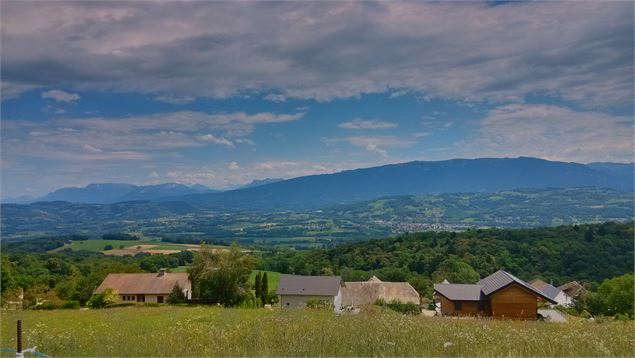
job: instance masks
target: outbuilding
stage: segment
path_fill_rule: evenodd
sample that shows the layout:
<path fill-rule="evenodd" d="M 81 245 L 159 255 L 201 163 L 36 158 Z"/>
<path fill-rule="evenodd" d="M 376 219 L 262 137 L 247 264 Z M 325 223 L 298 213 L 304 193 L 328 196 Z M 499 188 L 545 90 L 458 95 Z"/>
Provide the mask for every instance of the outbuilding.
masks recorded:
<path fill-rule="evenodd" d="M 276 293 L 279 297 L 280 304 L 282 308 L 298 308 L 307 307 L 307 303 L 322 301 L 332 305 L 335 311 L 341 311 L 342 305 L 342 287 L 345 285 L 340 276 L 311 276 L 291 275 L 283 274 L 280 278 Z"/>

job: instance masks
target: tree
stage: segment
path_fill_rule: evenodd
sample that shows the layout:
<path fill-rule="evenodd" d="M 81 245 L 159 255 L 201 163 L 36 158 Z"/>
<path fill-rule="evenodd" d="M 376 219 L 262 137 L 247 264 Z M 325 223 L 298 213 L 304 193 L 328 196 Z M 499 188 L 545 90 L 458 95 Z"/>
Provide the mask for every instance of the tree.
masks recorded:
<path fill-rule="evenodd" d="M 267 272 L 264 272 L 261 283 L 261 293 L 260 297 L 263 303 L 268 303 L 268 295 L 269 291 L 268 286 L 268 281 Z"/>
<path fill-rule="evenodd" d="M 624 275 L 604 280 L 595 293 L 590 294 L 587 301 L 589 310 L 593 314 L 598 314 L 614 316 L 619 314 L 633 317 L 633 313 L 634 280 L 635 276 L 632 274 L 624 274 Z"/>
<path fill-rule="evenodd" d="M 255 275 L 254 290 L 255 295 L 257 298 L 261 297 L 262 277 L 260 272 L 257 272 L 256 277 Z"/>
<path fill-rule="evenodd" d="M 173 288 L 171 292 L 168 296 L 166 300 L 167 304 L 173 304 L 182 303 L 186 302 L 187 298 L 183 292 L 183 290 L 178 283 L 176 283 Z"/>
<path fill-rule="evenodd" d="M 91 308 L 102 308 L 114 303 L 118 300 L 118 295 L 116 290 L 111 289 L 107 289 L 103 292 L 98 294 L 93 295 L 89 301 L 87 302 L 87 306 Z"/>
<path fill-rule="evenodd" d="M 443 280 L 447 280 L 452 283 L 475 283 L 481 276 L 467 263 L 454 256 L 452 256 L 440 264 L 435 272 L 431 275 L 434 282 L 442 282 Z"/>
<path fill-rule="evenodd" d="M 249 282 L 248 282 L 250 274 L 254 266 L 253 258 L 242 251 L 237 245 L 233 244 L 229 250 L 218 250 L 214 251 L 204 246 L 195 255 L 192 266 L 188 269 L 192 282 L 194 294 L 199 298 L 228 306 L 237 306 L 248 297 L 251 295 Z"/>

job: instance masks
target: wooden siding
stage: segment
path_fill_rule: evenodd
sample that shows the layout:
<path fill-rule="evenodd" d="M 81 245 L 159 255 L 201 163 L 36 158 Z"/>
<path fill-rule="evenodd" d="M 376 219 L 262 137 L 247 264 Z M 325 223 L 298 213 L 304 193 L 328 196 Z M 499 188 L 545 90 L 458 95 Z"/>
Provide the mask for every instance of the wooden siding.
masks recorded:
<path fill-rule="evenodd" d="M 441 314 L 448 316 L 489 316 L 487 301 L 483 301 L 479 306 L 479 301 L 452 301 L 440 295 L 441 309 Z M 455 310 L 455 302 L 460 302 L 461 306 L 461 310 Z M 485 310 L 481 310 L 482 307 Z"/>
<path fill-rule="evenodd" d="M 492 316 L 502 318 L 537 319 L 537 296 L 522 288 L 517 285 L 512 285 L 497 292 L 490 296 Z"/>

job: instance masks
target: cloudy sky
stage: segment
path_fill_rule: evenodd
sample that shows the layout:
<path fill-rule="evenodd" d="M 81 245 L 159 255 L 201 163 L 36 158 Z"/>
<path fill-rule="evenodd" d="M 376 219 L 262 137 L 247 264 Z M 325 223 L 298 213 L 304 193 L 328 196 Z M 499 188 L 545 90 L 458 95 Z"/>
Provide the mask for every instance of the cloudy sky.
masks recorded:
<path fill-rule="evenodd" d="M 79 186 L 94 182 L 160 183 L 164 182 L 197 183 L 220 188 L 268 177 L 289 177 L 414 160 L 435 160 L 455 158 L 534 156 L 554 160 L 585 162 L 603 161 L 630 162 L 633 158 L 633 7 L 631 2 L 525 2 L 521 3 L 467 2 L 434 3 L 430 2 L 132 2 L 3 2 L 2 7 L 2 196 L 39 195 L 62 186 Z"/>

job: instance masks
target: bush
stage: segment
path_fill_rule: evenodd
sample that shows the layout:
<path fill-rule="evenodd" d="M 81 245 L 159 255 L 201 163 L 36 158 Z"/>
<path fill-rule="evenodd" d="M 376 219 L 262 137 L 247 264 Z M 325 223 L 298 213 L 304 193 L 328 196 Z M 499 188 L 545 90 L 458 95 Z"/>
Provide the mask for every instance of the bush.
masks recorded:
<path fill-rule="evenodd" d="M 87 302 L 87 306 L 91 308 L 103 308 L 110 305 L 115 304 L 118 300 L 118 295 L 116 291 L 111 289 L 107 289 L 103 292 L 98 294 L 93 295 L 89 301 Z"/>
<path fill-rule="evenodd" d="M 394 300 L 388 303 L 381 299 L 378 299 L 375 304 L 380 306 L 387 307 L 392 310 L 400 313 L 414 315 L 419 315 L 421 312 L 419 305 L 411 303 L 403 303 L 397 300 Z"/>
<path fill-rule="evenodd" d="M 158 303 L 150 302 L 146 302 L 142 305 L 145 307 L 158 307 L 161 305 Z"/>
<path fill-rule="evenodd" d="M 104 247 L 104 251 L 112 250 L 113 248 L 113 246 L 111 245 L 105 245 Z"/>
<path fill-rule="evenodd" d="M 63 309 L 79 309 L 80 307 L 80 302 L 76 300 L 65 301 L 64 304 L 60 307 Z"/>
<path fill-rule="evenodd" d="M 333 309 L 333 305 L 327 300 L 319 299 L 312 299 L 307 301 L 306 305 L 308 308 L 317 309 Z"/>
<path fill-rule="evenodd" d="M 167 298 L 165 303 L 172 304 L 185 303 L 187 300 L 187 298 L 183 292 L 183 291 L 179 284 L 175 284 L 171 292 Z"/>

